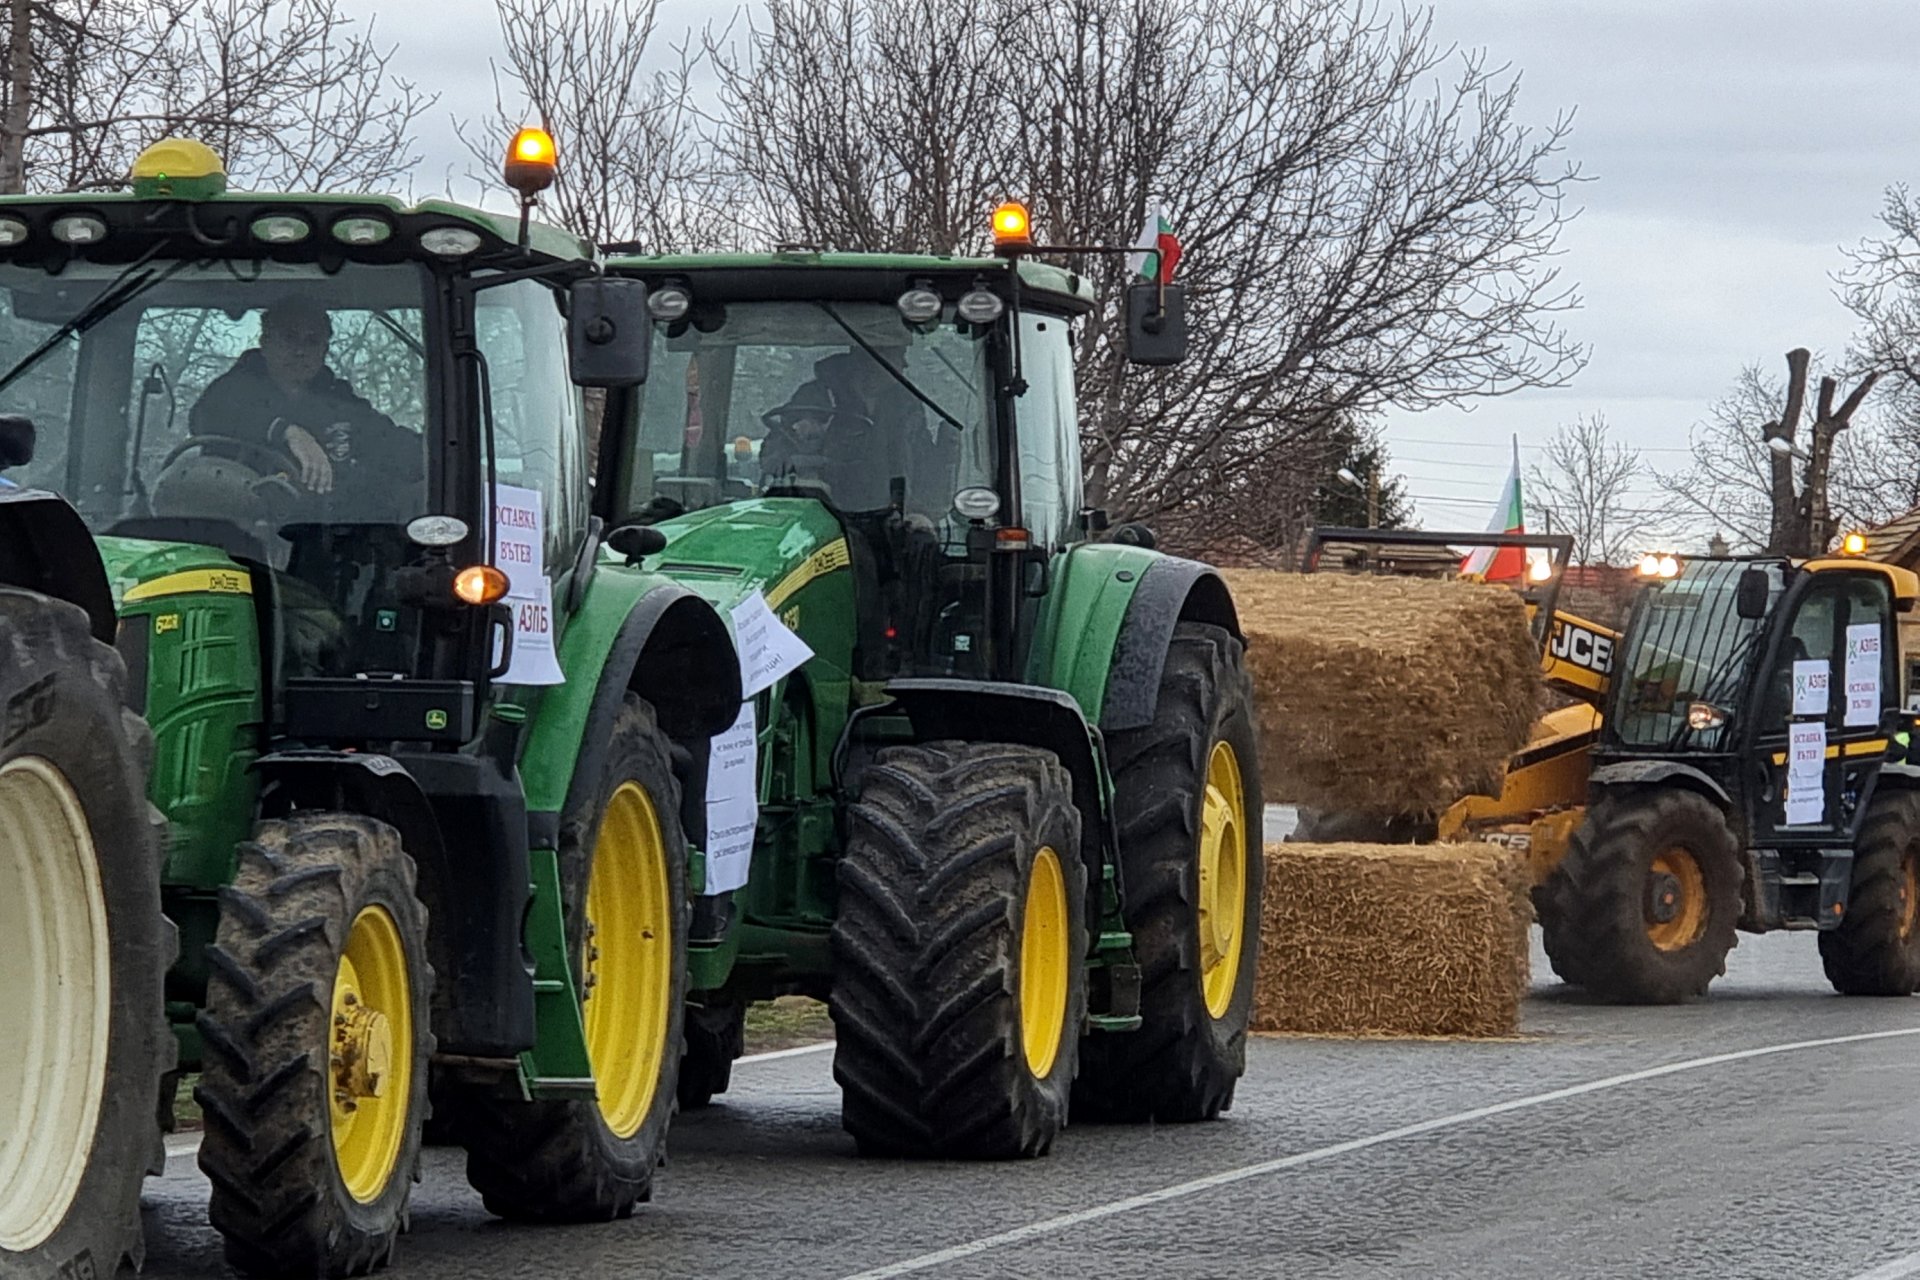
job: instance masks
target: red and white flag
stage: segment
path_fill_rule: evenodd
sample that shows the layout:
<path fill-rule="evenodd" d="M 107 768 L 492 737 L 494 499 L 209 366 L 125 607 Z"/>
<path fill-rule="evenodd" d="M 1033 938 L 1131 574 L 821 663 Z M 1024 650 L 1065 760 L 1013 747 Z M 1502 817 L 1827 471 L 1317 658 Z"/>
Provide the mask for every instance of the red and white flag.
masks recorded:
<path fill-rule="evenodd" d="M 1163 210 L 1156 205 L 1150 212 L 1128 260 L 1129 269 L 1145 283 L 1170 284 L 1182 253 L 1181 244 Z"/>
<path fill-rule="evenodd" d="M 1521 547 L 1487 547 L 1475 547 L 1463 560 L 1460 570 L 1462 576 L 1492 582 L 1525 580 L 1527 572 L 1526 549 Z M 1499 502 L 1487 526 L 1488 533 L 1525 533 L 1517 434 L 1513 439 L 1512 466 L 1503 487 Z"/>

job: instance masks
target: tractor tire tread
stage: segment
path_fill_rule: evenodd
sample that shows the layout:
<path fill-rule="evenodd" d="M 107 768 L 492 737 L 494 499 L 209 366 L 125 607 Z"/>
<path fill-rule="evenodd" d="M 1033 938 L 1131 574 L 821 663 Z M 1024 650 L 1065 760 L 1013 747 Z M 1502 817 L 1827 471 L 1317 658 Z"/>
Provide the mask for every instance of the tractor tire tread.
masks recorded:
<path fill-rule="evenodd" d="M 1837 993 L 1860 996 L 1906 996 L 1920 989 L 1920 925 L 1901 938 L 1901 926 L 1910 908 L 1903 896 L 1908 889 L 1905 861 L 1920 856 L 1920 792 L 1883 792 L 1874 799 L 1855 846 L 1852 881 L 1846 911 L 1836 928 L 1819 933 L 1818 944 L 1825 974 Z"/>

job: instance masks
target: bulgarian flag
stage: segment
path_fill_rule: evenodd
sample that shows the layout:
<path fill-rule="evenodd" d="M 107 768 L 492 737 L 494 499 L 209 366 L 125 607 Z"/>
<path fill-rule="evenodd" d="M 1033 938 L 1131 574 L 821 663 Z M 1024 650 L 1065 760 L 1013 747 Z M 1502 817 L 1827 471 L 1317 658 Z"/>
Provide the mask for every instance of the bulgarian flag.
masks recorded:
<path fill-rule="evenodd" d="M 1472 550 L 1463 560 L 1460 571 L 1462 576 L 1493 582 L 1520 582 L 1526 579 L 1527 568 L 1526 549 L 1519 547 L 1480 547 Z M 1487 526 L 1488 533 L 1525 533 L 1517 434 L 1513 439 L 1512 464 L 1497 507 Z"/>
<path fill-rule="evenodd" d="M 1143 281 L 1149 283 L 1170 284 L 1182 253 L 1182 247 L 1165 212 L 1156 205 L 1150 212 L 1128 260 L 1129 269 Z"/>

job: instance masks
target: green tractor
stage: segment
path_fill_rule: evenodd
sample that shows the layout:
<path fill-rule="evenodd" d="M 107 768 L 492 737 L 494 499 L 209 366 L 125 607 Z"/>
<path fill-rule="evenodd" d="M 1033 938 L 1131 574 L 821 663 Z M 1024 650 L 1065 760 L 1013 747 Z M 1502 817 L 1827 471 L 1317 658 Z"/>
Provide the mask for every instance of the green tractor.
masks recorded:
<path fill-rule="evenodd" d="M 0 804 L 75 846 L 74 797 L 86 804 L 107 894 L 104 936 L 94 882 L 92 949 L 11 951 L 0 990 L 33 995 L 91 964 L 108 1059 L 67 1080 L 33 1064 L 3 1105 L 53 1117 L 49 1139 L 0 1137 L 0 1272 L 103 1273 L 138 1248 L 132 1196 L 153 1155 L 161 1058 L 119 1044 L 160 1012 L 159 973 L 181 1071 L 198 1071 L 211 1213 L 233 1264 L 250 1274 L 355 1275 L 386 1262 L 405 1223 L 430 1096 L 468 1154 L 468 1176 L 496 1214 L 539 1220 L 611 1220 L 649 1196 L 677 1086 L 689 912 L 686 807 L 700 809 L 696 763 L 737 714 L 740 675 L 723 618 L 688 588 L 604 559 L 590 501 L 584 386 L 625 387 L 645 375 L 649 329 L 641 287 L 600 274 L 589 245 L 506 215 L 374 196 L 228 193 L 218 157 L 196 143 L 163 142 L 141 157 L 130 192 L 0 199 L 0 408 L 33 420 L 38 447 L 12 479 L 66 499 L 14 520 L 15 580 L 58 579 L 98 550 L 86 629 L 70 609 L 42 627 L 0 593 L 0 628 L 67 664 L 20 686 L 15 664 L 0 673 L 0 725 L 67 772 L 64 785 L 0 745 Z M 149 866 L 139 811 L 113 788 L 145 755 L 144 738 L 105 707 L 118 693 L 154 730 L 150 796 L 166 823 L 164 870 Z M 40 748 L 42 705 L 58 710 L 69 686 L 86 695 L 91 759 Z M 552 142 L 533 132 L 515 142 L 507 173 L 528 202 L 552 174 Z M 0 836 L 6 887 L 38 874 L 16 836 Z M 8 936 L 40 936 L 17 920 L 11 891 L 0 906 Z M 179 959 L 167 968 L 165 911 L 179 933 Z"/>
<path fill-rule="evenodd" d="M 794 992 L 830 1002 L 844 1125 L 863 1152 L 1007 1159 L 1044 1154 L 1069 1118 L 1203 1120 L 1227 1108 L 1244 1067 L 1262 885 L 1261 801 L 1242 637 L 1228 589 L 1209 567 L 1155 552 L 1144 534 L 1095 543 L 1106 518 L 1082 506 L 1074 359 L 1074 325 L 1095 306 L 1085 278 L 1040 260 L 1017 205 L 996 214 L 1003 250 L 991 259 L 789 251 L 758 255 L 613 258 L 609 272 L 645 283 L 656 328 L 647 383 L 611 395 L 595 496 L 616 551 L 695 592 L 732 617 L 748 702 L 704 762 L 708 821 L 694 906 L 682 1105 L 698 1107 L 726 1088 L 748 1003 Z M 1178 360 L 1186 343 L 1180 290 L 1148 284 L 1128 293 L 1128 354 L 1147 363 Z"/>
<path fill-rule="evenodd" d="M 174 935 L 160 908 L 161 831 L 145 792 L 154 739 L 143 720 L 126 706 L 127 670 L 112 645 L 117 628 L 107 578 L 78 515 L 56 495 L 18 486 L 3 473 L 29 465 L 37 447 L 33 423 L 11 414 L 0 420 L 0 936 L 8 939 L 10 965 L 0 998 L 8 1031 L 8 1051 L 0 1055 L 0 1274 L 33 1276 L 111 1274 L 123 1258 L 137 1266 L 142 1257 L 138 1202 L 141 1181 L 165 1162 L 152 1104 L 176 1059 L 163 1015 L 162 976 L 174 956 Z"/>

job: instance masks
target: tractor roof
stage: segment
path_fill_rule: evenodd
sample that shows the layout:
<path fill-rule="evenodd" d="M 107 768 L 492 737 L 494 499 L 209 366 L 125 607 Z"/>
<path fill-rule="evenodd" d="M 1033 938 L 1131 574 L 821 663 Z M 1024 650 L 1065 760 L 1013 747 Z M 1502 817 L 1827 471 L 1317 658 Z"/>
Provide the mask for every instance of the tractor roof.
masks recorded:
<path fill-rule="evenodd" d="M 841 277 L 868 276 L 881 278 L 896 294 L 904 285 L 899 276 L 968 274 L 991 277 L 1017 270 L 1022 289 L 1075 312 L 1090 308 L 1094 300 L 1092 286 L 1083 275 L 1028 257 L 1012 258 L 886 253 L 837 252 L 804 249 L 754 253 L 617 256 L 608 259 L 609 270 L 651 275 L 682 275 L 746 273 L 763 278 L 770 273 L 808 272 Z"/>
<path fill-rule="evenodd" d="M 288 193 L 229 191 L 222 194 L 184 200 L 127 193 L 71 193 L 0 196 L 0 215 L 12 210 L 31 215 L 33 211 L 95 212 L 113 222 L 115 212 L 141 205 L 185 205 L 248 210 L 247 218 L 297 211 L 365 210 L 384 214 L 395 223 L 414 226 L 438 220 L 465 223 L 489 237 L 510 246 L 518 240 L 518 218 L 514 214 L 496 212 L 434 198 L 411 204 L 391 195 L 350 193 Z M 529 230 L 529 247 L 538 254 L 560 259 L 594 257 L 594 245 L 565 231 L 534 222 Z"/>

